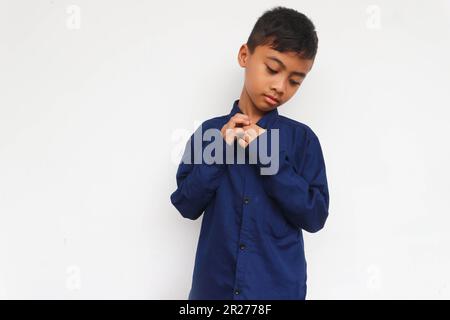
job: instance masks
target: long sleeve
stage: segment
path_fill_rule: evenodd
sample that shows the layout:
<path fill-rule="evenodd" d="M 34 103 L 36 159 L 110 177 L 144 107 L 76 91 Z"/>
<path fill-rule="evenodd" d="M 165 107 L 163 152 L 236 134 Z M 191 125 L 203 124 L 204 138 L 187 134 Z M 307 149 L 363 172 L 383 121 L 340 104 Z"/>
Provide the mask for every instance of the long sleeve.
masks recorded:
<path fill-rule="evenodd" d="M 177 188 L 170 196 L 171 202 L 177 209 L 183 217 L 194 220 L 200 217 L 214 196 L 219 184 L 226 165 L 223 163 L 216 163 L 208 164 L 204 162 L 202 157 L 201 163 L 194 163 L 194 152 L 201 156 L 205 147 L 203 142 L 199 145 L 203 148 L 194 151 L 194 140 L 195 132 L 187 142 L 184 153 L 176 174 Z M 226 143 L 222 140 L 222 153 L 226 148 Z M 195 131 L 201 130 L 201 127 Z"/>
<path fill-rule="evenodd" d="M 296 226 L 312 233 L 322 229 L 328 216 L 329 202 L 329 195 L 327 182 L 326 171 L 322 150 L 317 136 L 312 131 L 307 139 L 306 152 L 303 157 L 304 165 L 301 173 L 296 168 L 300 168 L 300 159 L 289 159 L 287 153 L 283 150 L 279 150 L 279 168 L 277 173 L 273 175 L 261 175 L 263 186 L 267 194 L 276 202 L 287 219 Z M 266 166 L 259 161 L 255 164 L 260 168 Z M 269 143 L 269 153 L 270 151 L 270 141 Z"/>

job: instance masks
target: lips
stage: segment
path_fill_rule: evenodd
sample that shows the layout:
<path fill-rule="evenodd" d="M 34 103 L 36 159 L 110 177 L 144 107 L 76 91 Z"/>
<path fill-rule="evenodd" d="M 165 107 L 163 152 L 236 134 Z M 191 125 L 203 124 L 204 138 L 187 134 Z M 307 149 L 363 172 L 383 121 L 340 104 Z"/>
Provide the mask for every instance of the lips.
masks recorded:
<path fill-rule="evenodd" d="M 279 102 L 280 101 L 276 98 L 270 95 L 268 95 L 264 94 L 264 97 L 265 95 L 267 101 L 272 104 L 275 105 L 273 104 L 278 104 Z"/>

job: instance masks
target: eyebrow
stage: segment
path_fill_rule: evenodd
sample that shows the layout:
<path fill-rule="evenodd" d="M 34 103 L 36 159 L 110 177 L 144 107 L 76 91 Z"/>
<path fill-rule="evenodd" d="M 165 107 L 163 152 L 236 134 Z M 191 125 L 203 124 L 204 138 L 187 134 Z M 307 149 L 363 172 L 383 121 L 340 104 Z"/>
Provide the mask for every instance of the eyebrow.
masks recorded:
<path fill-rule="evenodd" d="M 268 56 L 267 58 L 275 61 L 280 64 L 283 69 L 286 69 L 286 67 L 282 61 L 277 58 L 273 56 Z M 304 78 L 306 77 L 306 74 L 302 72 L 294 71 L 290 73 L 293 75 L 297 75 Z"/>

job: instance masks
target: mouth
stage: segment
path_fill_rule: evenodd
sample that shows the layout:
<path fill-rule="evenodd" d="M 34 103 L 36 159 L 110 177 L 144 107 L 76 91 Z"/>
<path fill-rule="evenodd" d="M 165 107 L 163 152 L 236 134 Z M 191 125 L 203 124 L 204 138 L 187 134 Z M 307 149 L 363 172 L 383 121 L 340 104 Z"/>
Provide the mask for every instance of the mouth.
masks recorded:
<path fill-rule="evenodd" d="M 279 104 L 279 100 L 274 97 L 273 96 L 264 94 L 265 99 L 270 105 L 274 106 L 278 104 Z"/>

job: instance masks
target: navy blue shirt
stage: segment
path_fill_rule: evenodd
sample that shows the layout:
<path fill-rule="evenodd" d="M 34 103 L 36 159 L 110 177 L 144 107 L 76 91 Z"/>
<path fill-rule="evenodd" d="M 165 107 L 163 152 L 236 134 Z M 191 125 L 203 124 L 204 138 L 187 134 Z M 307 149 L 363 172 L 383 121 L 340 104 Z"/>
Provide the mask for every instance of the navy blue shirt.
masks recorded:
<path fill-rule="evenodd" d="M 324 159 L 318 137 L 307 125 L 280 115 L 276 108 L 264 115 L 256 124 L 267 130 L 249 144 L 257 143 L 265 134 L 271 157 L 271 129 L 279 129 L 278 170 L 276 174 L 262 175 L 260 169 L 268 166 L 257 157 L 256 163 L 250 163 L 250 145 L 245 148 L 246 163 L 195 163 L 181 160 L 176 175 L 177 188 L 170 197 L 172 203 L 184 218 L 195 220 L 204 213 L 198 242 L 191 288 L 188 299 L 260 299 L 306 299 L 307 266 L 305 258 L 302 231 L 316 232 L 323 228 L 328 215 L 329 197 Z M 196 131 L 214 128 L 220 130 L 235 113 L 240 112 L 239 100 L 235 100 L 229 114 L 204 121 Z M 194 133 L 187 142 L 184 154 L 192 158 L 194 151 Z M 238 144 L 230 146 L 223 141 L 223 151 L 233 147 L 236 160 Z M 202 141 L 201 147 L 205 148 L 209 142 Z"/>

